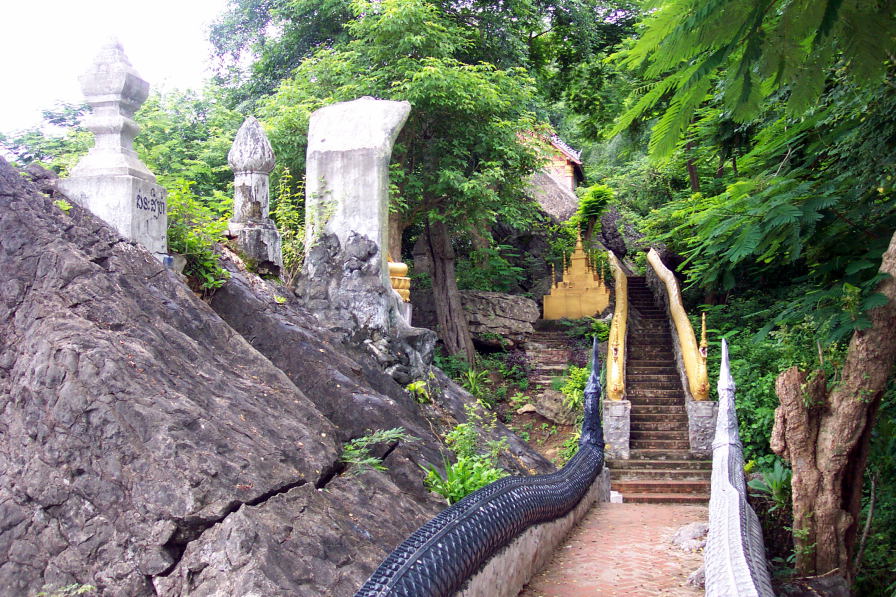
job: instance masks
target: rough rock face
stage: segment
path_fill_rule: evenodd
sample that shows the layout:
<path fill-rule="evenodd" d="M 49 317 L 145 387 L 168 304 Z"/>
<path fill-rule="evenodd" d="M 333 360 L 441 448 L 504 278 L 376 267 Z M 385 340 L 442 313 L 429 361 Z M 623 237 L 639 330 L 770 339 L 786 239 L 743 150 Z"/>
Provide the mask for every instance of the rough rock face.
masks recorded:
<path fill-rule="evenodd" d="M 366 237 L 352 233 L 343 246 L 335 234 L 322 234 L 307 253 L 303 273 L 297 280 L 296 292 L 304 306 L 312 312 L 322 326 L 333 332 L 339 339 L 357 344 L 366 344 L 390 374 L 403 385 L 424 377 L 432 360 L 436 337 L 432 331 L 410 326 L 399 313 L 399 297 L 382 283 L 382 260 L 376 243 Z"/>
<path fill-rule="evenodd" d="M 495 292 L 465 290 L 460 292 L 462 305 L 468 317 L 468 323 L 475 342 L 480 345 L 497 348 L 517 346 L 524 342 L 534 331 L 533 324 L 540 318 L 540 310 L 536 302 L 525 297 Z M 420 290 L 411 292 L 414 308 L 413 323 L 417 326 L 435 328 L 437 324 L 432 298 L 431 291 Z"/>
<path fill-rule="evenodd" d="M 288 328 L 302 329 L 311 318 L 290 306 L 261 305 L 258 292 L 247 292 L 231 306 L 256 307 L 257 319 L 244 312 L 246 338 L 227 323 L 143 249 L 121 238 L 109 226 L 77 206 L 64 213 L 0 159 L 0 563 L 0 595 L 27 595 L 73 583 L 96 585 L 103 595 L 350 595 L 391 548 L 442 507 L 418 487 L 420 476 L 414 465 L 437 454 L 436 439 L 421 416 L 414 417 L 413 403 L 389 377 L 340 353 L 317 327 L 288 336 Z M 383 447 L 388 473 L 368 472 L 356 477 L 340 474 L 341 441 L 389 422 L 389 427 L 405 424 L 422 442 Z M 281 367 L 258 350 L 249 343 L 280 345 Z M 516 448 L 536 470 L 551 465 Z M 449 385 L 445 401 L 463 401 L 463 393 Z M 511 459 L 517 470 L 527 467 L 525 458 Z M 224 295 L 215 308 L 226 314 Z M 240 296 L 239 283 L 227 291 Z"/>
<path fill-rule="evenodd" d="M 547 213 L 561 222 L 569 219 L 577 210 L 579 201 L 577 196 L 567 187 L 568 183 L 564 183 L 546 172 L 542 171 L 533 174 L 529 187 L 529 193 L 541 207 Z"/>

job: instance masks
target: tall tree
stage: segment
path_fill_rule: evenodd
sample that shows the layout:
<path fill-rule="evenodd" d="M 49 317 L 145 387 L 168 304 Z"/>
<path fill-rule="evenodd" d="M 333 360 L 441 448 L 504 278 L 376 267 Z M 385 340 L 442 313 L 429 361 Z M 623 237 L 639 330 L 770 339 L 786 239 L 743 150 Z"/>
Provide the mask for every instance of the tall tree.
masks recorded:
<path fill-rule="evenodd" d="M 896 281 L 896 198 L 893 187 L 894 112 L 893 55 L 896 18 L 893 1 L 773 0 L 749 3 L 726 0 L 668 0 L 657 4 L 639 41 L 620 55 L 622 63 L 657 79 L 617 122 L 616 133 L 661 105 L 650 143 L 652 156 L 662 158 L 691 141 L 710 105 L 718 122 L 752 123 L 759 129 L 734 181 L 720 194 L 685 198 L 661 210 L 656 221 L 668 215 L 674 225 L 654 239 L 667 238 L 689 255 L 692 278 L 706 287 L 735 285 L 735 274 L 791 270 L 814 287 L 804 299 L 782 309 L 782 316 L 797 314 L 804 318 L 812 307 L 816 321 L 828 323 L 828 340 L 848 332 L 853 334 L 838 384 L 828 389 L 824 375 L 788 370 L 777 380 L 779 402 L 773 447 L 793 463 L 794 537 L 797 543 L 797 566 L 800 573 L 851 576 L 862 478 L 875 414 L 896 359 Z"/>
<path fill-rule="evenodd" d="M 333 48 L 320 50 L 304 61 L 265 104 L 265 113 L 280 160 L 294 171 L 302 171 L 304 140 L 309 112 L 322 105 L 367 95 L 410 101 L 413 110 L 396 143 L 392 167 L 392 239 L 400 239 L 402 229 L 415 222 L 428 224 L 433 285 L 441 335 L 449 351 L 472 357 L 472 349 L 455 282 L 450 236 L 464 229 L 483 232 L 498 218 L 520 226 L 535 214 L 534 206 L 524 199 L 524 184 L 538 163 L 538 156 L 519 133 L 538 128 L 530 111 L 535 97 L 532 80 L 520 69 L 500 69 L 488 63 L 468 64 L 458 59 L 476 36 L 450 19 L 438 5 L 421 0 L 385 0 L 381 2 L 356 3 L 357 18 L 346 27 L 352 39 Z M 395 258 L 400 246 L 392 248 Z"/>

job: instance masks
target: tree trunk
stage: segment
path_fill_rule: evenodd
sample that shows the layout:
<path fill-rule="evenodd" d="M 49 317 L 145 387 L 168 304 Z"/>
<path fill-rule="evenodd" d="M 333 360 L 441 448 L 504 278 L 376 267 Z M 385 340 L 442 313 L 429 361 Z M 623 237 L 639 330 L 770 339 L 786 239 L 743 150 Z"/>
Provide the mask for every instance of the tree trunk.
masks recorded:
<path fill-rule="evenodd" d="M 433 296 L 440 336 L 449 354 L 462 354 L 470 364 L 475 363 L 475 352 L 468 326 L 466 314 L 463 310 L 455 276 L 454 255 L 447 229 L 444 222 L 431 219 L 427 224 L 427 243 L 430 260 Z"/>
<path fill-rule="evenodd" d="M 700 185 L 699 178 L 695 163 L 692 157 L 688 157 L 686 165 L 691 189 L 693 193 L 700 192 Z M 690 156 L 694 146 L 693 142 L 689 142 L 686 146 L 686 150 Z"/>
<path fill-rule="evenodd" d="M 797 553 L 796 570 L 801 575 L 825 574 L 834 570 L 851 582 L 861 499 L 863 477 L 874 419 L 896 359 L 896 277 L 896 235 L 894 234 L 879 270 L 891 276 L 881 282 L 877 289 L 891 300 L 885 305 L 870 311 L 871 328 L 853 333 L 839 383 L 827 389 L 823 373 L 817 372 L 810 376 L 794 367 L 782 373 L 775 382 L 780 405 L 776 411 L 771 446 L 775 452 L 790 461 L 793 470 L 792 489 L 794 539 Z"/>
<path fill-rule="evenodd" d="M 388 221 L 388 247 L 387 254 L 392 261 L 401 262 L 403 261 L 401 253 L 402 237 L 406 224 L 403 218 L 397 214 L 390 214 Z"/>

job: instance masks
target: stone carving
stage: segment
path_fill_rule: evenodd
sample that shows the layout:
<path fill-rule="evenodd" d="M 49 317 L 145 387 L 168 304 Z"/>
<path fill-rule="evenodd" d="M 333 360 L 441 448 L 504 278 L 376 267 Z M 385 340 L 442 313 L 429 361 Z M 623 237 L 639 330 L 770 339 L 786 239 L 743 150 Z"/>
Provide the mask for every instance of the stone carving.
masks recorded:
<path fill-rule="evenodd" d="M 275 157 L 270 144 L 259 122 L 251 115 L 241 125 L 228 156 L 228 162 L 234 172 L 234 214 L 228 226 L 230 236 L 235 237 L 237 248 L 252 264 L 259 273 L 278 275 L 282 264 L 281 239 L 274 223 L 269 216 L 269 175 L 275 164 Z"/>
<path fill-rule="evenodd" d="M 718 384 L 719 406 L 713 450 L 713 465 L 711 485 L 709 532 L 704 554 L 706 595 L 710 597 L 742 596 L 773 597 L 769 573 L 766 565 L 764 544 L 759 520 L 747 501 L 743 467 L 744 463 L 734 403 L 735 384 L 730 374 L 727 341 L 722 339 L 722 362 Z"/>
<path fill-rule="evenodd" d="M 94 111 L 83 120 L 83 125 L 95 135 L 95 144 L 73 169 L 69 178 L 59 182 L 58 187 L 65 195 L 87 208 L 111 225 L 122 235 L 141 244 L 161 259 L 167 254 L 167 216 L 166 189 L 156 184 L 156 178 L 140 160 L 133 148 L 133 140 L 140 129 L 132 117 L 148 96 L 149 86 L 137 73 L 125 55 L 120 43 L 112 39 L 102 47 L 93 64 L 79 79 L 87 102 Z"/>

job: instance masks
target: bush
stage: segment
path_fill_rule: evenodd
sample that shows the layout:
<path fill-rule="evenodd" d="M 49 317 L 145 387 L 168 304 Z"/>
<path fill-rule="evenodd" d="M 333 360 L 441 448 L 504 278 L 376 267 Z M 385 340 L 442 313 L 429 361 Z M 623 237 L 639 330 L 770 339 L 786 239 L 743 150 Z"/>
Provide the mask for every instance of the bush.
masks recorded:
<path fill-rule="evenodd" d="M 167 233 L 169 250 L 185 255 L 187 262 L 184 273 L 189 279 L 194 290 L 210 291 L 220 287 L 230 278 L 229 273 L 220 266 L 215 249 L 215 244 L 224 240 L 223 234 L 227 227 L 227 216 L 217 212 L 193 193 L 191 181 L 179 181 L 178 185 L 169 191 L 167 199 L 168 203 L 168 229 Z M 221 197 L 216 197 L 219 202 Z"/>
<path fill-rule="evenodd" d="M 382 471 L 387 469 L 382 463 L 382 459 L 371 454 L 371 447 L 377 444 L 404 442 L 409 443 L 417 442 L 419 438 L 407 434 L 403 427 L 399 427 L 386 430 L 379 430 L 352 440 L 344 444 L 341 459 L 343 463 L 347 464 L 352 475 L 356 475 L 366 470 L 370 469 Z"/>
<path fill-rule="evenodd" d="M 283 265 L 281 272 L 281 278 L 286 286 L 291 286 L 302 270 L 305 253 L 305 224 L 304 201 L 304 185 L 302 181 L 295 181 L 287 167 L 278 176 L 276 194 L 272 202 L 271 217 L 276 224 L 281 237 L 281 242 Z"/>
<path fill-rule="evenodd" d="M 564 395 L 564 405 L 573 410 L 582 409 L 584 404 L 584 391 L 591 371 L 586 367 L 569 366 L 565 381 L 560 390 Z"/>
<path fill-rule="evenodd" d="M 446 498 L 450 505 L 475 491 L 509 474 L 498 466 L 498 460 L 500 453 L 507 449 L 507 441 L 505 437 L 499 441 L 485 440 L 479 431 L 488 432 L 494 430 L 496 423 L 495 414 L 487 411 L 479 412 L 475 406 L 465 406 L 468 421 L 458 425 L 445 436 L 446 444 L 456 458 L 453 464 L 443 455 L 445 474 L 443 475 L 432 465 L 423 468 L 427 472 L 424 484 L 428 489 Z"/>

